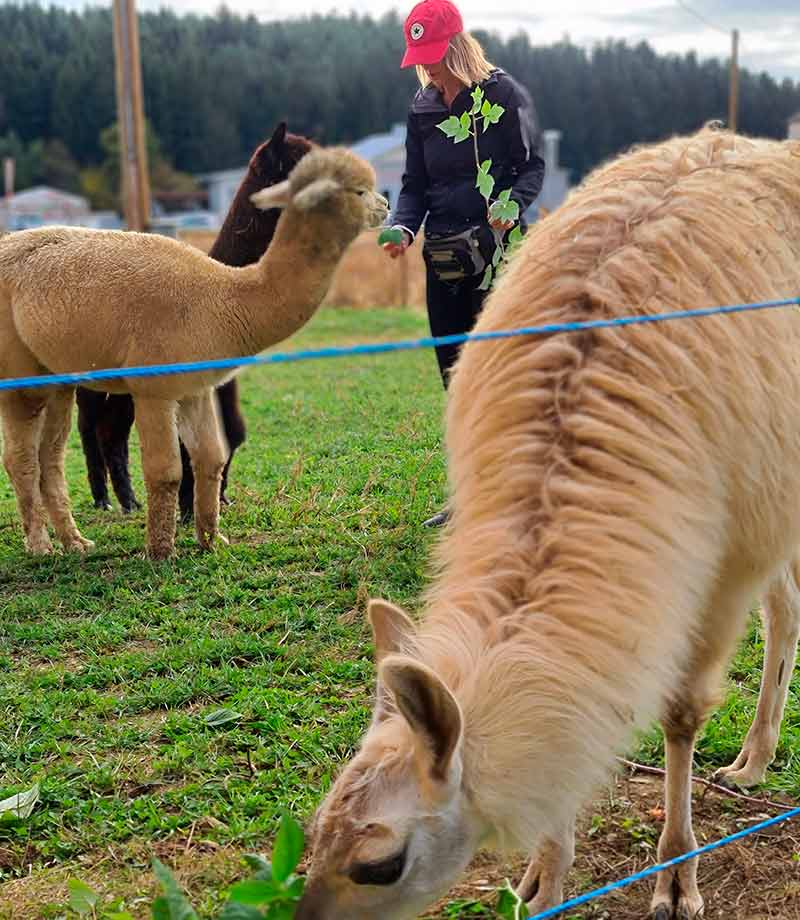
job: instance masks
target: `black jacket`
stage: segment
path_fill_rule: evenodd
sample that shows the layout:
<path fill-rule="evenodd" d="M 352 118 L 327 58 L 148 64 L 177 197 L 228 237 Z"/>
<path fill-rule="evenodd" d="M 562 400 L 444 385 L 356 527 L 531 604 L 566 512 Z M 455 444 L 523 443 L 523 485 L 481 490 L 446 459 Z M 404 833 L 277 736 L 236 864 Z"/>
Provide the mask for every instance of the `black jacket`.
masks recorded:
<path fill-rule="evenodd" d="M 440 93 L 432 84 L 417 91 L 408 115 L 406 146 L 406 169 L 392 224 L 403 226 L 415 234 L 427 215 L 426 229 L 439 233 L 456 232 L 487 221 L 486 202 L 475 186 L 476 172 L 474 144 L 472 138 L 457 144 L 435 126 L 451 115 L 459 116 L 472 108 L 471 89 L 462 90 L 449 110 Z M 505 112 L 497 124 L 490 125 L 485 133 L 480 119 L 478 141 L 480 162 L 492 158 L 492 174 L 496 181 L 493 199 L 504 189 L 512 188 L 512 199 L 519 203 L 521 215 L 541 190 L 545 165 L 539 153 L 539 135 L 533 103 L 527 91 L 502 70 L 497 69 L 481 84 L 487 100 L 504 106 Z"/>

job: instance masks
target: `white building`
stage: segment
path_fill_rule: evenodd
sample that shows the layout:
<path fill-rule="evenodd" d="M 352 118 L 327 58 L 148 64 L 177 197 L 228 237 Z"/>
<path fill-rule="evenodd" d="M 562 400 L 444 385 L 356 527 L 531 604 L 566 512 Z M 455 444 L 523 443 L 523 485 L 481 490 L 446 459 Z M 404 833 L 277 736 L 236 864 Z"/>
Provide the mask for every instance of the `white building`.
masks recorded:
<path fill-rule="evenodd" d="M 57 189 L 46 186 L 35 186 L 0 200 L 0 228 L 15 230 L 52 224 L 81 225 L 89 218 L 90 208 L 88 200 L 80 196 L 69 194 Z"/>

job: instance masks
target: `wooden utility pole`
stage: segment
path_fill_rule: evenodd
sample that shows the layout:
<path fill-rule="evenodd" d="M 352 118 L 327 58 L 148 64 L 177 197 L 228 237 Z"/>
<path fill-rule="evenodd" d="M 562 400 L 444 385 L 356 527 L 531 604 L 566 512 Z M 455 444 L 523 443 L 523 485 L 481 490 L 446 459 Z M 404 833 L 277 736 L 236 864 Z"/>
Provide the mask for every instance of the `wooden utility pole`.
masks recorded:
<path fill-rule="evenodd" d="M 737 132 L 739 76 L 738 62 L 739 31 L 734 29 L 731 35 L 732 43 L 730 65 L 729 100 L 728 126 L 731 131 Z"/>
<path fill-rule="evenodd" d="M 115 69 L 123 208 L 126 224 L 129 230 L 144 231 L 148 228 L 150 197 L 147 160 L 138 24 L 134 0 L 113 0 Z"/>

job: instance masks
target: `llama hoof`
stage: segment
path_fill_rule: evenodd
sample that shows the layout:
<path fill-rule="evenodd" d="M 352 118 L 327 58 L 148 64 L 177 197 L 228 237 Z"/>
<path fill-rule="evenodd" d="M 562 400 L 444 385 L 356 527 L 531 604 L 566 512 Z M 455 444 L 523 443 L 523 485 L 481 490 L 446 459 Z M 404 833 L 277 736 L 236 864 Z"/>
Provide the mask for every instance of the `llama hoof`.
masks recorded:
<path fill-rule="evenodd" d="M 32 555 L 41 556 L 49 555 L 53 553 L 53 545 L 47 533 L 43 533 L 45 534 L 34 539 L 27 539 L 25 543 L 27 551 Z"/>
<path fill-rule="evenodd" d="M 63 540 L 62 543 L 65 551 L 72 552 L 84 553 L 91 549 L 95 546 L 94 542 L 88 539 L 83 537 L 80 533 L 76 533 Z"/>
<path fill-rule="evenodd" d="M 142 506 L 139 501 L 134 498 L 127 504 L 123 503 L 121 506 L 123 513 L 128 514 L 132 513 L 137 510 L 140 510 Z"/>
<path fill-rule="evenodd" d="M 677 894 L 677 901 L 671 901 L 659 900 L 651 905 L 650 920 L 698 920 L 703 916 L 704 908 L 704 903 L 699 893 L 688 895 L 680 894 L 680 890 L 676 884 Z"/>
<path fill-rule="evenodd" d="M 743 767 L 735 770 L 733 766 L 720 769 L 711 776 L 711 782 L 722 787 L 735 791 L 758 785 L 764 781 L 766 773 L 766 768 L 747 762 Z"/>
<path fill-rule="evenodd" d="M 108 498 L 94 500 L 94 507 L 99 510 L 109 511 L 112 510 L 112 506 Z"/>
<path fill-rule="evenodd" d="M 147 546 L 147 557 L 154 561 L 159 561 L 166 560 L 174 555 L 174 545 L 171 543 L 160 543 L 156 544 L 152 544 Z"/>
<path fill-rule="evenodd" d="M 231 505 L 233 500 L 229 499 L 224 493 L 220 495 L 220 504 L 223 505 Z"/>

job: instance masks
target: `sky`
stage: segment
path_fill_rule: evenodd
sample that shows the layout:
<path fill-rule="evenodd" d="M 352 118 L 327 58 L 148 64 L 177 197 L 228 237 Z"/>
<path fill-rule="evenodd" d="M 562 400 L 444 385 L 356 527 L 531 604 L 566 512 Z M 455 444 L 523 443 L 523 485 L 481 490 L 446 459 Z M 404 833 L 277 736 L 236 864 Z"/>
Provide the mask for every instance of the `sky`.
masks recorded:
<path fill-rule="evenodd" d="M 787 76 L 800 81 L 800 0 L 560 0 L 556 3 L 533 0 L 457 0 L 467 28 L 485 28 L 506 36 L 525 29 L 534 44 L 549 44 L 567 36 L 572 42 L 586 46 L 609 37 L 636 42 L 644 39 L 660 52 L 697 51 L 700 56 L 727 58 L 730 54 L 732 29 L 740 30 L 740 65 L 756 72 L 765 70 L 778 79 Z M 414 0 L 292 0 L 225 0 L 230 9 L 243 15 L 252 13 L 264 21 L 333 12 L 379 15 L 396 8 L 404 18 Z M 154 10 L 164 5 L 178 12 L 212 13 L 221 0 L 136 0 L 140 10 Z M 79 7 L 95 0 L 54 0 L 60 5 Z"/>

